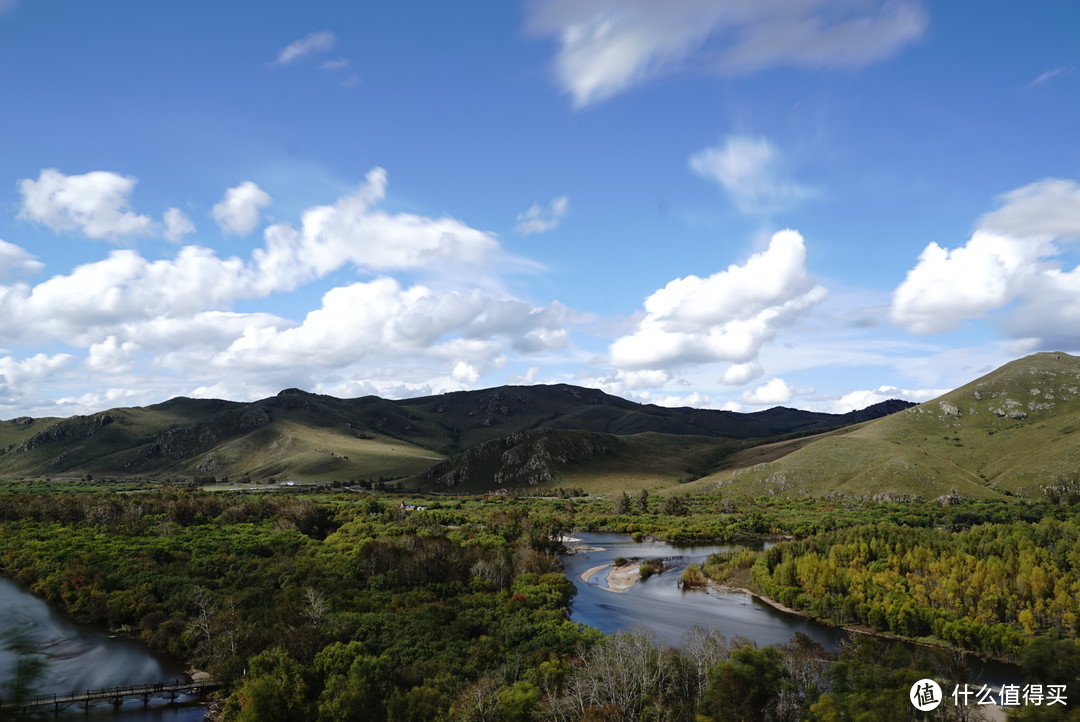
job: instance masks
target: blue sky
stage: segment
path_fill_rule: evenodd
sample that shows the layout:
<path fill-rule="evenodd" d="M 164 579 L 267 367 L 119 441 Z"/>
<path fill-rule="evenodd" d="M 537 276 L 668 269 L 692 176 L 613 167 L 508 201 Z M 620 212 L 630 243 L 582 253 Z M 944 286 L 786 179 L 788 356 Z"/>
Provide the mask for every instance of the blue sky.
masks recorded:
<path fill-rule="evenodd" d="M 1033 350 L 1080 351 L 1080 141 L 1080 6 L 1070 0 L 925 3 L 914 0 L 540 0 L 484 3 L 186 2 L 0 0 L 0 86 L 5 131 L 0 138 L 0 418 L 67 415 L 188 395 L 254 400 L 290 386 L 342 396 L 407 396 L 512 383 L 574 383 L 653 403 L 753 410 L 778 404 L 839 412 L 896 396 L 922 401 Z"/>

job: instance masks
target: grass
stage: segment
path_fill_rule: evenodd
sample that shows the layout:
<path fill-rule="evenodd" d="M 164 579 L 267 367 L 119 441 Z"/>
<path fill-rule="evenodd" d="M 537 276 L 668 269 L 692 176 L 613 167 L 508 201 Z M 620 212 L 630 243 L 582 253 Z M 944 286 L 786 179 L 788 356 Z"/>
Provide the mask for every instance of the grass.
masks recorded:
<path fill-rule="evenodd" d="M 1071 480 L 1080 466 L 1080 436 L 1076 433 L 1075 420 L 1080 413 L 1080 359 L 1064 354 L 1037 354 L 1011 363 L 944 396 L 908 410 L 801 444 L 776 445 L 748 451 L 729 459 L 741 467 L 724 470 L 701 481 L 702 486 L 715 484 L 731 493 L 806 496 L 838 491 L 854 494 L 914 494 L 932 498 L 953 491 L 971 498 L 988 498 L 1006 494 L 1041 497 L 1043 487 Z"/>

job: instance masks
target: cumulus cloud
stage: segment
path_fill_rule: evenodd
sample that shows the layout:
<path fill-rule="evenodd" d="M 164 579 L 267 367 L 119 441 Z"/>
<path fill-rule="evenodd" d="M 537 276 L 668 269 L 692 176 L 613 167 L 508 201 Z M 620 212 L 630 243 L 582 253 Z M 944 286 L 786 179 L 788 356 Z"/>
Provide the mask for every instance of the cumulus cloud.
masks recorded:
<path fill-rule="evenodd" d="M 262 282 L 273 289 L 290 289 L 348 263 L 373 271 L 405 270 L 438 265 L 444 268 L 456 264 L 475 265 L 483 262 L 499 252 L 499 244 L 494 237 L 451 218 L 431 218 L 409 214 L 388 214 L 374 208 L 385 196 L 388 181 L 385 170 L 377 168 L 368 173 L 364 184 L 354 193 L 340 199 L 332 205 L 314 207 L 303 213 L 299 229 L 285 223 L 271 226 L 264 231 L 266 247 L 256 251 L 253 257 Z"/>
<path fill-rule="evenodd" d="M 244 237 L 258 226 L 261 209 L 271 204 L 271 197 L 252 181 L 244 181 L 239 185 L 227 190 L 224 197 L 212 209 L 212 214 L 223 232 Z"/>
<path fill-rule="evenodd" d="M 520 302 L 496 299 L 480 292 L 437 291 L 421 285 L 405 288 L 391 277 L 334 288 L 325 294 L 320 308 L 310 312 L 301 324 L 293 328 L 249 327 L 226 350 L 216 356 L 213 363 L 221 368 L 310 367 L 344 367 L 371 356 L 393 362 L 408 355 L 448 361 L 453 379 L 468 384 L 502 363 L 499 359 L 508 346 L 516 346 L 519 339 L 534 337 L 537 330 L 552 330 L 561 317 L 538 308 L 517 316 L 519 322 L 508 328 L 490 324 L 489 314 L 498 315 L 505 305 L 519 306 Z"/>
<path fill-rule="evenodd" d="M 766 3 L 759 0 L 684 0 L 678 3 L 659 3 L 648 0 L 540 0 L 531 6 L 528 27 L 534 34 L 556 38 L 559 48 L 553 63 L 556 79 L 578 108 L 599 102 L 663 73 L 676 70 L 693 59 L 710 64 L 717 73 L 728 74 L 746 73 L 777 66 L 820 67 L 858 67 L 890 57 L 922 35 L 929 22 L 921 3 L 910 0 L 870 0 L 866 2 L 838 4 L 827 0 L 778 0 Z"/>
<path fill-rule="evenodd" d="M 116 373 L 129 371 L 133 366 L 131 359 L 132 355 L 138 350 L 138 345 L 131 341 L 121 342 L 116 335 L 109 335 L 103 342 L 90 344 L 86 361 L 86 367 L 92 371 L 99 373 Z"/>
<path fill-rule="evenodd" d="M 687 407 L 700 408 L 708 408 L 712 401 L 710 396 L 695 392 L 683 395 L 653 395 L 646 392 L 639 395 L 639 400 L 643 403 L 648 403 L 671 408 Z"/>
<path fill-rule="evenodd" d="M 701 177 L 717 183 L 724 189 L 738 209 L 746 213 L 764 213 L 781 211 L 815 194 L 815 190 L 797 183 L 787 178 L 780 153 L 767 139 L 742 136 L 730 136 L 723 145 L 704 149 L 691 156 L 689 160 L 690 168 Z"/>
<path fill-rule="evenodd" d="M 299 229 L 282 223 L 265 230 L 265 245 L 246 260 L 235 257 L 221 258 L 209 249 L 193 245 L 181 247 L 173 258 L 150 261 L 133 250 L 115 250 L 102 260 L 80 265 L 67 274 L 57 275 L 37 285 L 0 285 L 0 343 L 24 340 L 56 339 L 83 344 L 102 340 L 101 333 L 124 323 L 183 317 L 208 311 L 226 311 L 233 301 L 291 290 L 349 264 L 369 272 L 430 269 L 433 274 L 457 266 L 470 268 L 472 284 L 483 276 L 483 265 L 493 257 L 510 266 L 516 261 L 502 253 L 496 238 L 453 219 L 384 213 L 375 208 L 386 192 L 386 172 L 376 168 L 356 192 L 331 205 L 312 208 L 303 213 Z M 534 318 L 532 306 L 510 299 L 486 304 L 481 318 L 471 327 L 474 332 L 506 333 L 505 328 L 520 326 L 526 330 L 514 337 L 522 349 L 549 349 L 565 345 L 566 337 L 560 326 L 565 310 L 555 304 L 537 312 L 542 318 Z M 16 270 L 35 270 L 41 266 L 20 248 L 7 244 L 0 246 L 0 262 Z"/>
<path fill-rule="evenodd" d="M 869 389 L 852 391 L 826 404 L 826 410 L 830 413 L 844 414 L 851 411 L 863 409 L 875 404 L 892 399 L 897 399 L 918 402 L 928 401 L 946 393 L 952 389 L 907 389 L 894 386 L 883 385 L 873 389 Z"/>
<path fill-rule="evenodd" d="M 136 179 L 104 171 L 96 171 L 80 175 L 66 175 L 55 169 L 46 169 L 41 171 L 37 180 L 23 179 L 17 184 L 23 199 L 19 217 L 41 224 L 55 231 L 80 233 L 88 237 L 115 241 L 130 237 L 151 235 L 154 223 L 149 217 L 136 214 L 129 209 L 129 196 L 136 183 Z"/>
<path fill-rule="evenodd" d="M 327 205 L 306 209 L 296 224 L 279 223 L 264 230 L 262 246 L 246 257 L 225 257 L 199 245 L 182 245 L 172 256 L 151 261 L 133 249 L 113 250 L 105 256 L 34 284 L 4 279 L 39 270 L 43 265 L 22 248 L 0 241 L 0 347 L 60 343 L 86 352 L 81 364 L 70 354 L 0 359 L 0 412 L 42 415 L 86 413 L 111 402 L 149 403 L 176 395 L 210 395 L 252 399 L 292 386 L 342 393 L 366 387 L 394 397 L 472 387 L 513 360 L 566 348 L 573 314 L 558 302 L 537 306 L 503 291 L 500 274 L 529 264 L 505 253 L 496 238 L 455 219 L 385 213 L 378 208 L 388 189 L 385 170 L 373 169 L 355 191 Z M 407 286 L 386 276 L 329 290 L 320 305 L 299 320 L 231 310 L 236 301 L 290 291 L 349 265 L 365 275 L 409 270 L 429 283 Z M 132 395 L 120 398 L 98 380 L 119 372 L 129 374 Z M 60 400 L 31 398 L 33 384 L 47 380 L 52 388 L 74 390 Z M 167 211 L 153 232 L 183 231 L 185 216 Z"/>
<path fill-rule="evenodd" d="M 801 235 L 790 229 L 773 234 L 767 249 L 750 257 L 744 265 L 735 265 L 705 278 L 692 275 L 672 281 L 646 299 L 644 317 L 633 332 L 616 340 L 609 349 L 610 363 L 618 369 L 657 369 L 719 361 L 747 364 L 755 360 L 762 345 L 825 298 L 827 290 L 815 284 L 805 267 L 806 251 Z"/>
<path fill-rule="evenodd" d="M 746 403 L 754 405 L 775 405 L 787 403 L 793 398 L 794 390 L 782 378 L 774 378 L 755 389 L 743 393 L 742 398 Z"/>
<path fill-rule="evenodd" d="M 16 245 L 0 240 L 0 283 L 17 275 L 34 273 L 43 268 L 44 264 L 38 261 L 26 250 Z"/>
<path fill-rule="evenodd" d="M 51 356 L 43 353 L 39 353 L 31 357 L 19 361 L 11 356 L 0 357 L 0 377 L 5 382 L 0 389 L 5 395 L 9 395 L 22 393 L 24 387 L 47 379 L 69 365 L 75 360 L 74 356 L 65 353 L 57 354 Z"/>
<path fill-rule="evenodd" d="M 741 385 L 746 383 L 761 376 L 764 372 L 760 363 L 756 361 L 730 365 L 725 371 L 721 379 L 722 383 L 729 385 Z"/>
<path fill-rule="evenodd" d="M 1080 270 L 1063 271 L 1060 267 L 1058 242 L 1080 238 L 1080 184 L 1069 180 L 1046 179 L 1001 195 L 1001 207 L 983 216 L 971 239 L 960 248 L 948 249 L 930 242 L 894 293 L 891 314 L 892 321 L 920 334 L 943 333 L 970 319 L 976 319 L 1016 301 L 1017 307 L 1006 326 L 1016 336 L 1060 337 L 1062 329 L 1074 328 L 1080 317 Z M 1067 332 L 1075 341 L 1077 335 Z"/>
<path fill-rule="evenodd" d="M 523 235 L 527 235 L 549 231 L 557 227 L 568 210 L 568 197 L 564 195 L 551 201 L 545 209 L 538 204 L 535 204 L 525 211 L 518 214 L 515 230 Z"/>
<path fill-rule="evenodd" d="M 1040 246 L 1017 241 L 1012 238 L 979 231 L 975 233 L 966 245 L 956 249 L 945 249 L 932 241 L 921 253 L 917 263 L 894 293 L 891 319 L 916 333 L 938 333 L 954 329 L 962 320 L 981 317 L 988 311 L 1004 306 L 1020 291 L 1041 252 Z"/>
<path fill-rule="evenodd" d="M 164 237 L 171 242 L 179 242 L 187 235 L 194 233 L 196 229 L 194 225 L 180 209 L 176 208 L 169 208 L 163 215 L 164 233 Z"/>
<path fill-rule="evenodd" d="M 335 46 L 337 41 L 336 35 L 331 31 L 317 31 L 309 34 L 291 43 L 280 51 L 274 63 L 276 65 L 286 65 L 296 62 L 309 55 L 327 52 Z"/>

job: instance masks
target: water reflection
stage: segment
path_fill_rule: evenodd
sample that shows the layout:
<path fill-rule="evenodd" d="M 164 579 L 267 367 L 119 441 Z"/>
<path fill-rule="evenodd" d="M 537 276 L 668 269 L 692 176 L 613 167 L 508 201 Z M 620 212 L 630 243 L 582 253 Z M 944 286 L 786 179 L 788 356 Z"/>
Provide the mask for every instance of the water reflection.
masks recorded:
<path fill-rule="evenodd" d="M 742 593 L 726 593 L 714 591 L 683 591 L 677 586 L 682 569 L 691 562 L 702 563 L 712 554 L 743 547 L 761 549 L 763 545 L 711 545 L 680 548 L 655 539 L 637 544 L 624 534 L 577 533 L 576 553 L 563 558 L 564 568 L 578 590 L 571 607 L 571 619 L 589 625 L 609 634 L 629 630 L 636 625 L 642 625 L 653 631 L 662 642 L 676 647 L 692 626 L 714 628 L 729 638 L 744 636 L 762 646 L 787 643 L 797 632 L 802 632 L 829 650 L 835 650 L 846 635 L 843 631 L 793 615 L 782 613 Z M 611 563 L 615 558 L 645 558 L 680 556 L 681 560 L 670 569 L 631 586 L 625 593 L 615 593 L 595 586 L 608 571 L 604 569 L 592 575 L 589 583 L 580 579 L 583 573 L 599 565 Z"/>
<path fill-rule="evenodd" d="M 571 607 L 571 619 L 610 634 L 630 631 L 637 625 L 651 630 L 663 644 L 678 647 L 691 627 L 698 626 L 716 630 L 728 638 L 745 637 L 762 646 L 788 643 L 797 632 L 802 632 L 829 651 L 836 652 L 848 635 L 846 631 L 778 610 L 745 594 L 679 589 L 678 581 L 683 569 L 691 562 L 702 563 L 712 554 L 740 548 L 763 549 L 764 543 L 676 547 L 661 541 L 634 542 L 628 535 L 578 532 L 572 545 L 578 553 L 563 557 L 564 571 L 578 590 Z M 621 594 L 596 587 L 607 572 L 606 567 L 589 576 L 589 583 L 581 579 L 584 572 L 620 557 L 649 559 L 679 555 L 683 558 L 669 570 L 634 585 Z M 1018 666 L 968 655 L 971 683 L 998 685 L 1022 682 L 1022 674 Z"/>
<path fill-rule="evenodd" d="M 9 696 L 11 684 L 21 678 L 34 695 L 61 694 L 76 690 L 95 689 L 182 678 L 184 671 L 178 663 L 153 657 L 139 641 L 112 637 L 98 630 L 69 622 L 42 601 L 23 590 L 9 580 L 0 578 L 0 695 Z M 169 705 L 166 699 L 154 699 L 145 709 L 141 699 L 130 699 L 115 711 L 109 703 L 92 706 L 88 716 L 80 707 L 62 712 L 60 718 L 118 719 L 127 722 L 143 722 L 149 720 L 166 720 L 170 722 L 192 722 L 203 719 L 203 711 L 198 707 Z M 41 713 L 43 719 L 54 719 L 51 707 Z"/>

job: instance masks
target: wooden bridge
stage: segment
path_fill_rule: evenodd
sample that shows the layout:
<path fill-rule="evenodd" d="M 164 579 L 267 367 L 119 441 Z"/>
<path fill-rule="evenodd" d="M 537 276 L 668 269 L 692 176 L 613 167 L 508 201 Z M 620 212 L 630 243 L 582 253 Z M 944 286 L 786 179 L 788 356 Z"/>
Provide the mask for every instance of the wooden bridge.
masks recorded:
<path fill-rule="evenodd" d="M 167 697 L 172 703 L 181 694 L 201 695 L 205 691 L 218 687 L 218 683 L 210 679 L 203 679 L 196 681 L 177 680 L 170 682 L 163 682 L 71 692 L 64 694 L 44 695 L 30 698 L 16 702 L 0 704 L 0 712 L 11 711 L 27 712 L 32 709 L 52 705 L 55 712 L 65 705 L 80 704 L 87 709 L 95 702 L 106 700 L 118 708 L 126 697 L 141 697 L 145 706 L 152 697 Z"/>

